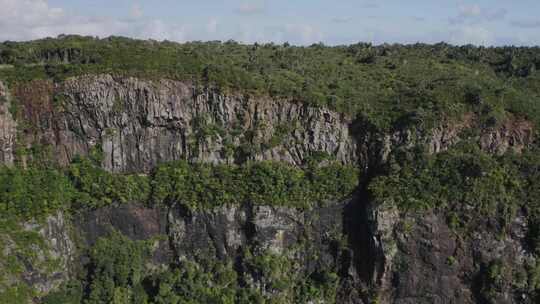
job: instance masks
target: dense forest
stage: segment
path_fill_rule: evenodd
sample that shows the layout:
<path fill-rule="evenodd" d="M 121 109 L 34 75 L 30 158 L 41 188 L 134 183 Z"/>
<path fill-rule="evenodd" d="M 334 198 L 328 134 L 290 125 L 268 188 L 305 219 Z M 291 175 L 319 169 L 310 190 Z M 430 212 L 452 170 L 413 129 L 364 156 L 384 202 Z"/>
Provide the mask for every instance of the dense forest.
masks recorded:
<path fill-rule="evenodd" d="M 0 78 L 10 89 L 40 79 L 59 84 L 67 79 L 83 75 L 111 74 L 115 77 L 134 77 L 151 80 L 168 79 L 188 82 L 201 89 L 211 88 L 225 94 L 239 94 L 256 98 L 261 96 L 328 109 L 342 114 L 350 120 L 353 132 L 367 132 L 376 144 L 366 143 L 368 153 L 385 155 L 359 164 L 345 164 L 324 153 L 311 153 L 301 166 L 269 161 L 250 161 L 240 164 L 209 164 L 184 160 L 161 163 L 148 174 L 111 173 L 102 168 L 103 152 L 99 144 L 88 156 L 77 155 L 67 167 L 44 160 L 43 155 L 0 167 L 0 272 L 0 303 L 19 303 L 38 298 L 45 304 L 81 303 L 338 303 L 337 295 L 351 275 L 346 271 L 321 269 L 305 276 L 288 273 L 297 261 L 294 256 L 282 256 L 249 247 L 238 253 L 243 272 L 267 279 L 264 292 L 247 283 L 235 261 L 204 260 L 176 262 L 159 271 L 148 271 L 147 266 L 152 250 L 152 241 L 133 240 L 115 231 L 82 250 L 86 260 L 74 277 L 59 289 L 43 297 L 28 284 L 8 280 L 21 274 L 36 258 L 33 249 L 45 246 L 38 234 L 21 229 L 21 222 L 42 221 L 59 211 L 71 218 L 105 207 L 139 203 L 148 208 L 172 208 L 180 204 L 187 215 L 224 206 L 253 205 L 284 207 L 302 211 L 325 207 L 355 196 L 382 208 L 394 208 L 405 218 L 409 215 L 444 214 L 444 221 L 461 241 L 474 234 L 481 221 L 490 218 L 489 227 L 501 240 L 511 229 L 516 216 L 523 216 L 528 228 L 523 240 L 535 262 L 529 262 L 520 278 L 513 277 L 508 285 L 537 302 L 540 294 L 540 153 L 536 132 L 523 151 L 484 151 L 477 142 L 483 131 L 507 127 L 509 121 L 526 121 L 536 131 L 540 126 L 540 48 L 454 46 L 446 44 L 374 45 L 363 43 L 344 46 L 269 44 L 246 45 L 231 41 L 177 43 L 135 40 L 119 37 L 101 39 L 77 36 L 62 36 L 37 41 L 0 43 Z M 430 152 L 422 141 L 396 147 L 384 153 L 378 138 L 404 130 L 413 130 L 422 137 L 437 128 L 463 122 L 465 116 L 474 121 L 459 136 L 462 140 L 438 153 Z M 479 303 L 494 303 L 495 295 L 503 289 L 505 272 L 502 262 L 496 261 L 480 269 L 476 298 Z M 368 285 L 361 293 L 366 303 L 378 303 L 377 296 Z M 356 247 L 344 237 L 332 245 L 336 252 Z M 10 100 L 10 110 L 17 118 L 17 99 Z M 458 262 L 450 255 L 447 262 L 449 267 Z M 413 229 L 402 223 L 401 232 Z M 22 129 L 27 129 L 29 122 L 21 122 Z M 32 148 L 25 147 L 25 153 L 33 154 Z M 279 140 L 290 132 L 285 129 Z M 8 246 L 13 254 L 5 255 Z"/>

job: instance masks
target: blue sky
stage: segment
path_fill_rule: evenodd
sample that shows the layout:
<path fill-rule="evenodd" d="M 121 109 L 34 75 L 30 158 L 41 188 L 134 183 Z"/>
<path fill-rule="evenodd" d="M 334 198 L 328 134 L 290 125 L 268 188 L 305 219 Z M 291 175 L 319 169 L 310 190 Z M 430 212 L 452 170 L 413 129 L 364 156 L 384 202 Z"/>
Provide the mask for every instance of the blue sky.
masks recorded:
<path fill-rule="evenodd" d="M 329 45 L 354 43 L 360 41 L 378 44 L 384 43 L 447 42 L 454 44 L 497 45 L 540 45 L 540 0 L 478 0 L 474 1 L 454 0 L 338 0 L 331 1 L 315 0 L 105 0 L 0 0 L 0 40 L 26 40 L 58 35 L 63 33 L 99 36 L 120 35 L 148 39 L 181 41 L 204 40 L 235 40 L 248 43 L 257 42 L 288 42 L 301 45 L 322 42 Z"/>

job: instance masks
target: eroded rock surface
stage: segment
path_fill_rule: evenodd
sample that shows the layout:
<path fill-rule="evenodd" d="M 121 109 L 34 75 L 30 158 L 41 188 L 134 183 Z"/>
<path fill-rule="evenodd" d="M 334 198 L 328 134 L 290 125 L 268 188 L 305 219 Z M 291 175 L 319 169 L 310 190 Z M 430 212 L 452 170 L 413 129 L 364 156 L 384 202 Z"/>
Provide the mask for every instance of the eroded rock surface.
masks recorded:
<path fill-rule="evenodd" d="M 0 163 L 8 164 L 12 164 L 14 160 L 14 149 L 16 144 L 17 128 L 17 124 L 13 118 L 10 109 L 10 101 L 9 92 L 6 86 L 0 81 Z"/>
<path fill-rule="evenodd" d="M 375 238 L 370 244 L 379 258 L 375 260 L 376 266 L 371 278 L 378 288 L 377 298 L 383 303 L 398 303 L 402 304 L 423 303 L 535 303 L 522 288 L 527 285 L 527 268 L 536 263 L 533 255 L 525 245 L 527 226 L 522 215 L 515 216 L 507 234 L 501 234 L 495 221 L 488 218 L 476 219 L 474 225 L 474 231 L 453 230 L 449 225 L 444 214 L 433 212 L 422 215 L 400 215 L 383 207 L 373 208 L 372 233 Z"/>
<path fill-rule="evenodd" d="M 147 172 L 162 162 L 183 159 L 216 163 L 233 163 L 248 160 L 272 160 L 300 164 L 314 152 L 324 152 L 344 163 L 354 163 L 356 159 L 356 147 L 354 139 L 349 132 L 350 120 L 343 115 L 323 109 L 311 107 L 288 100 L 279 100 L 263 97 L 252 97 L 236 94 L 222 94 L 212 89 L 201 90 L 188 83 L 167 80 L 149 81 L 132 78 L 116 79 L 109 75 L 83 77 L 67 81 L 53 90 L 51 83 L 37 82 L 30 86 L 20 87 L 15 90 L 24 107 L 23 118 L 37 126 L 32 136 L 26 135 L 27 146 L 38 143 L 53 145 L 55 152 L 54 156 L 61 164 L 67 164 L 76 154 L 85 155 L 94 147 L 101 146 L 105 157 L 103 166 L 112 172 Z"/>
<path fill-rule="evenodd" d="M 0 243 L 2 263 L 0 265 L 0 292 L 4 292 L 6 288 L 14 288 L 23 282 L 33 287 L 37 295 L 44 295 L 58 288 L 72 276 L 73 263 L 76 256 L 76 248 L 70 224 L 63 213 L 59 212 L 40 221 L 33 221 L 17 224 L 9 223 L 10 227 L 2 227 L 0 234 Z"/>
<path fill-rule="evenodd" d="M 268 279 L 249 271 L 244 260 L 246 251 L 283 255 L 295 261 L 290 273 L 308 275 L 323 269 L 339 274 L 338 303 L 489 303 L 488 298 L 494 303 L 535 303 L 523 288 L 528 284 L 519 280 L 535 261 L 525 242 L 528 225 L 523 214 L 518 213 L 505 233 L 489 218 L 479 219 L 472 225 L 473 231 L 461 231 L 449 226 L 446 215 L 436 209 L 421 215 L 402 213 L 395 208 L 372 202 L 366 193 L 361 193 L 345 202 L 333 202 L 327 207 L 310 210 L 265 206 L 227 206 L 201 211 L 190 211 L 180 205 L 148 207 L 136 204 L 114 205 L 89 212 L 74 220 L 73 226 L 85 244 L 89 245 L 112 231 L 118 231 L 135 240 L 155 240 L 153 264 L 166 265 L 187 260 L 202 261 L 207 260 L 230 261 L 245 277 L 246 284 L 257 288 L 268 285 Z M 14 152 L 19 144 L 28 148 L 37 144 L 52 148 L 53 157 L 64 166 L 76 155 L 88 155 L 93 148 L 101 148 L 104 153 L 103 167 L 112 172 L 149 172 L 160 163 L 179 159 L 215 163 L 241 163 L 247 160 L 274 160 L 299 165 L 315 152 L 325 152 L 343 163 L 356 164 L 366 173 L 385 163 L 393 151 L 423 146 L 432 154 L 443 152 L 466 138 L 466 131 L 475 128 L 474 117 L 466 116 L 461 123 L 444 123 L 426 133 L 411 128 L 383 134 L 367 125 L 340 114 L 286 100 L 223 93 L 213 89 L 200 89 L 190 83 L 165 80 L 145 80 L 98 75 L 71 79 L 61 84 L 40 81 L 15 88 L 11 92 L 0 82 L 0 162 L 10 164 L 17 161 Z M 495 127 L 477 130 L 473 139 L 485 152 L 502 154 L 508 151 L 520 152 L 534 141 L 533 125 L 512 116 Z M 65 270 L 77 258 L 65 219 L 61 216 L 48 218 L 45 226 L 29 225 L 47 241 L 49 255 L 60 261 Z M 55 288 L 69 277 L 69 271 L 56 270 L 46 275 L 30 266 L 23 276 L 43 294 Z M 13 94 L 20 103 L 18 111 L 9 111 Z M 496 270 L 498 280 L 485 279 Z M 467 216 L 468 210 L 460 210 L 458 214 Z M 17 126 L 19 119 L 27 124 Z"/>

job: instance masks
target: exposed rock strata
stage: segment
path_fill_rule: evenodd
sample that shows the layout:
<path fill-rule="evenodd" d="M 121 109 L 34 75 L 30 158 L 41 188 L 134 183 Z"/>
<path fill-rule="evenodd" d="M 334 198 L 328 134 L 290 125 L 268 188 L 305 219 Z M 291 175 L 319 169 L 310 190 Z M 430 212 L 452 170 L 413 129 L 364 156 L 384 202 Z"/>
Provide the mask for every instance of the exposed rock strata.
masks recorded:
<path fill-rule="evenodd" d="M 32 221 L 20 224 L 20 230 L 9 229 L 0 231 L 0 244 L 2 248 L 1 257 L 7 259 L 0 264 L 1 278 L 0 293 L 4 287 L 12 287 L 23 282 L 33 287 L 38 295 L 44 295 L 59 288 L 61 284 L 67 281 L 73 273 L 71 272 L 76 253 L 76 249 L 70 223 L 65 217 L 63 213 L 60 212 L 39 222 Z M 4 265 L 11 270 L 3 269 Z"/>
<path fill-rule="evenodd" d="M 158 265 L 185 260 L 200 260 L 208 257 L 224 261 L 241 259 L 244 248 L 280 254 L 292 254 L 298 261 L 298 273 L 309 273 L 319 268 L 328 268 L 340 275 L 338 298 L 341 303 L 487 303 L 484 293 L 488 290 L 497 303 L 533 303 L 525 292 L 510 282 L 536 262 L 524 244 L 527 224 L 518 213 L 504 237 L 498 238 L 500 230 L 487 218 L 475 223 L 476 231 L 467 237 L 449 227 L 444 214 L 434 211 L 424 216 L 402 214 L 394 208 L 378 205 L 361 195 L 346 202 L 334 202 L 330 207 L 308 211 L 264 206 L 226 206 L 206 211 L 190 212 L 180 206 L 148 208 L 136 205 L 110 206 L 85 215 L 74 225 L 88 245 L 114 229 L 136 240 L 156 240 L 154 263 Z M 17 144 L 29 147 L 38 144 L 52 147 L 55 160 L 66 165 L 76 154 L 87 155 L 93 147 L 101 146 L 104 153 L 103 167 L 113 172 L 147 172 L 162 162 L 181 159 L 215 163 L 236 163 L 248 160 L 274 160 L 299 165 L 314 152 L 325 152 L 344 163 L 357 164 L 367 172 L 385 162 L 392 151 L 423 145 L 432 153 L 439 153 L 463 140 L 464 132 L 476 127 L 473 117 L 465 117 L 460 124 L 443 124 L 425 134 L 411 128 L 383 135 L 367 124 L 327 110 L 310 107 L 290 101 L 221 93 L 212 89 L 200 90 L 188 83 L 167 80 L 151 81 L 101 75 L 72 79 L 60 85 L 40 81 L 31 86 L 14 88 L 12 95 L 0 82 L 0 161 L 7 164 L 14 163 Z M 483 150 L 496 154 L 525 149 L 533 140 L 533 126 L 529 123 L 512 117 L 496 127 L 477 130 L 475 139 Z M 65 266 L 77 258 L 62 218 L 52 217 L 44 228 L 34 227 L 48 240 L 53 255 L 60 257 Z M 29 269 L 25 275 L 41 292 L 48 292 L 68 277 L 68 272 L 55 273 L 52 278 Z M 498 263 L 506 265 L 501 286 L 478 286 L 488 268 Z M 16 118 L 29 123 L 18 127 L 9 109 L 13 94 L 21 105 Z M 249 281 L 254 286 L 264 285 L 264 279 L 253 276 Z"/>
<path fill-rule="evenodd" d="M 17 125 L 10 112 L 10 101 L 9 92 L 5 86 L 1 81 L 0 84 L 0 163 L 8 164 L 12 164 L 14 160 L 14 149 L 16 145 Z"/>
<path fill-rule="evenodd" d="M 413 215 L 399 216 L 390 209 L 380 207 L 375 209 L 371 221 L 371 233 L 374 237 L 370 245 L 379 258 L 376 262 L 376 271 L 372 273 L 372 280 L 379 286 L 378 297 L 381 303 L 398 303 L 402 304 L 425 303 L 492 303 L 534 303 L 522 286 L 526 285 L 527 268 L 536 263 L 532 254 L 525 245 L 527 226 L 522 215 L 515 217 L 508 231 L 503 237 L 499 237 L 494 223 L 489 218 L 477 219 L 474 225 L 475 232 L 469 235 L 463 231 L 457 231 L 449 227 L 445 215 L 435 212 L 420 216 Z M 493 265 L 501 265 L 498 279 L 500 283 L 485 285 L 493 270 L 489 267 L 499 267 Z M 485 297 L 489 294 L 490 301 Z"/>
<path fill-rule="evenodd" d="M 350 121 L 343 115 L 285 100 L 237 95 L 224 95 L 213 89 L 200 90 L 191 84 L 167 80 L 148 81 L 131 78 L 117 79 L 107 75 L 69 79 L 51 93 L 51 84 L 40 82 L 16 90 L 24 108 L 23 118 L 35 126 L 25 133 L 26 144 L 48 144 L 54 146 L 54 156 L 61 164 L 67 164 L 76 154 L 87 155 L 92 148 L 99 145 L 103 150 L 105 158 L 102 165 L 107 169 L 116 172 L 147 172 L 161 162 L 183 159 L 216 163 L 228 163 L 241 162 L 248 159 L 282 161 L 299 165 L 313 152 L 324 152 L 344 163 L 355 163 L 356 144 L 349 131 Z M 11 147 L 2 149 L 4 154 L 9 153 Z"/>

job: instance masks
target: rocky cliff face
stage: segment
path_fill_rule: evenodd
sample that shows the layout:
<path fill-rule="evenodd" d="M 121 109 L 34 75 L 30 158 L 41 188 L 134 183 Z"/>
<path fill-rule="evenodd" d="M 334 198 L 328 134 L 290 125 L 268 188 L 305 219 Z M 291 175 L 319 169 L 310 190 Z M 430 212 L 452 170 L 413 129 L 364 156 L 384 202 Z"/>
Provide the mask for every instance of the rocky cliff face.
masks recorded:
<path fill-rule="evenodd" d="M 345 163 L 354 163 L 356 159 L 356 145 L 349 131 L 350 120 L 343 116 L 324 109 L 317 109 L 289 101 L 239 95 L 225 95 L 211 89 L 201 90 L 187 83 L 164 80 L 156 81 L 145 81 L 132 78 L 116 79 L 108 75 L 100 76 L 90 76 L 67 81 L 56 88 L 51 83 L 35 81 L 31 86 L 15 88 L 17 97 L 23 105 L 20 115 L 34 127 L 25 131 L 26 144 L 48 144 L 53 146 L 56 159 L 66 165 L 76 154 L 85 155 L 97 144 L 102 147 L 105 157 L 102 165 L 112 172 L 147 172 L 161 162 L 183 159 L 216 163 L 233 163 L 248 160 L 273 160 L 299 164 L 314 151 L 326 153 Z M 14 148 L 5 142 L 4 155 Z M 9 123 L 9 117 L 2 119 Z M 9 136 L 14 137 L 14 133 L 10 131 Z"/>
<path fill-rule="evenodd" d="M 76 256 L 76 247 L 74 241 L 74 235 L 69 221 L 62 212 L 53 215 L 39 222 L 14 223 L 3 221 L 0 231 L 0 259 L 0 291 L 4 292 L 12 288 L 23 288 L 22 282 L 32 286 L 37 296 L 44 295 L 57 288 L 73 274 L 72 269 L 73 263 Z M 1 298 L 0 301 L 14 300 Z"/>
<path fill-rule="evenodd" d="M 474 225 L 477 231 L 466 236 L 448 226 L 446 215 L 436 211 L 421 215 L 403 213 L 393 208 L 369 200 L 360 187 L 356 195 L 346 202 L 334 202 L 328 207 L 305 211 L 290 208 L 263 206 L 224 206 L 212 210 L 192 212 L 179 206 L 149 208 L 139 205 L 110 206 L 84 215 L 76 220 L 74 226 L 83 241 L 90 245 L 113 228 L 135 240 L 155 240 L 153 263 L 157 266 L 187 260 L 202 262 L 206 259 L 232 261 L 248 286 L 265 289 L 265 277 L 248 269 L 244 251 L 268 252 L 294 260 L 294 272 L 308 275 L 324 268 L 339 275 L 336 298 L 342 303 L 488 303 L 486 292 L 497 303 L 533 303 L 519 279 L 535 261 L 525 243 L 527 224 L 522 214 L 516 215 L 505 235 L 488 219 L 478 219 Z M 148 172 L 161 162 L 181 159 L 215 163 L 239 163 L 249 160 L 274 160 L 299 165 L 315 152 L 325 152 L 343 163 L 356 164 L 367 173 L 386 160 L 391 151 L 424 144 L 431 153 L 440 153 L 463 139 L 463 132 L 476 126 L 472 117 L 465 117 L 462 123 L 443 125 L 426 134 L 416 130 L 399 130 L 390 134 L 379 134 L 363 123 L 324 109 L 314 108 L 291 101 L 222 93 L 212 89 L 200 89 L 191 84 L 166 80 L 152 81 L 101 75 L 72 79 L 58 85 L 43 81 L 9 89 L 0 83 L 0 161 L 7 164 L 26 161 L 26 156 L 14 155 L 17 148 L 37 145 L 50 146 L 54 157 L 60 164 L 67 164 L 76 154 L 85 155 L 99 145 L 104 153 L 103 167 L 112 172 Z M 533 141 L 532 125 L 516 118 L 480 132 L 475 141 L 487 152 L 498 154 L 511 150 L 519 152 Z M 49 219 L 39 231 L 66 268 L 78 260 L 72 238 L 66 233 L 65 220 L 60 216 Z M 45 277 L 27 269 L 24 275 L 46 293 L 68 277 L 69 272 L 61 272 Z M 8 111 L 15 98 L 20 106 L 17 111 Z M 491 281 L 484 278 L 494 273 L 497 277 Z"/>
<path fill-rule="evenodd" d="M 368 243 L 373 255 L 379 257 L 374 262 L 374 270 L 370 278 L 375 285 L 379 286 L 378 297 L 381 303 L 534 303 L 535 299 L 529 297 L 527 286 L 527 271 L 537 263 L 526 243 L 527 223 L 523 215 L 518 215 L 513 219 L 507 234 L 502 234 L 494 220 L 487 218 L 475 219 L 473 231 L 457 231 L 449 226 L 446 219 L 447 215 L 436 212 L 422 215 L 400 214 L 393 208 L 378 207 L 369 212 L 369 234 L 374 237 Z"/>
<path fill-rule="evenodd" d="M 156 266 L 185 261 L 204 263 L 209 259 L 225 262 L 230 261 L 236 263 L 238 272 L 252 287 L 264 289 L 266 277 L 249 270 L 245 263 L 245 250 L 284 256 L 295 262 L 293 275 L 307 277 L 321 270 L 339 274 L 339 283 L 336 288 L 338 303 L 492 303 L 534 303 L 527 293 L 527 270 L 537 262 L 525 244 L 527 224 L 521 214 L 512 221 L 509 233 L 502 238 L 490 219 L 479 219 L 475 226 L 477 231 L 468 236 L 449 227 L 444 214 L 433 212 L 426 215 L 401 214 L 393 208 L 361 206 L 362 198 L 354 197 L 350 200 L 324 208 L 308 211 L 262 206 L 220 207 L 212 210 L 190 213 L 177 206 L 168 210 L 166 215 L 161 211 L 140 206 L 126 206 L 97 211 L 87 215 L 85 225 L 79 228 L 86 233 L 89 242 L 113 228 L 134 239 L 150 240 L 160 236 L 165 242 L 156 241 L 153 262 Z"/>
<path fill-rule="evenodd" d="M 167 209 L 151 209 L 135 205 L 107 208 L 86 214 L 80 222 L 79 228 L 85 240 L 90 244 L 99 236 L 105 236 L 108 231 L 117 230 L 135 240 L 156 240 L 153 262 L 155 266 L 192 261 L 199 263 L 206 263 L 210 260 L 225 263 L 233 263 L 237 272 L 248 287 L 261 289 L 267 293 L 274 293 L 271 287 L 271 279 L 250 268 L 250 262 L 245 252 L 251 252 L 278 257 L 292 269 L 283 269 L 289 279 L 306 277 L 319 272 L 327 272 L 338 273 L 343 276 L 337 295 L 340 303 L 363 303 L 362 283 L 353 262 L 354 251 L 346 246 L 346 233 L 356 234 L 343 224 L 353 219 L 345 212 L 356 203 L 355 198 L 341 202 L 337 202 L 327 207 L 304 211 L 292 208 L 263 206 L 226 206 L 204 211 L 190 212 L 178 205 Z"/>
<path fill-rule="evenodd" d="M 17 125 L 10 112 L 10 99 L 9 92 L 2 82 L 0 82 L 0 162 L 6 164 L 12 164 L 14 157 L 14 148 L 16 143 L 17 131 Z"/>

